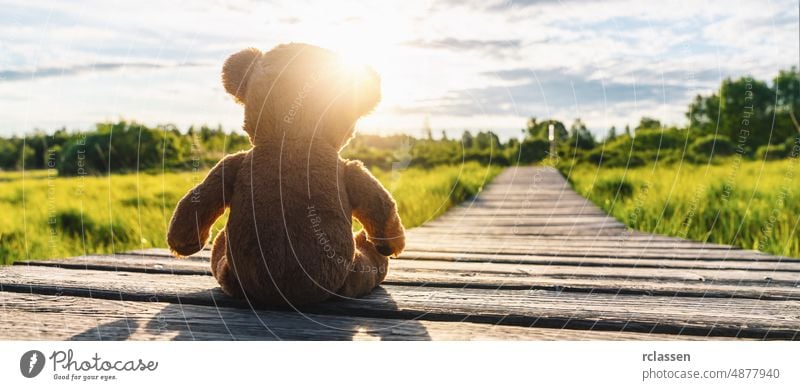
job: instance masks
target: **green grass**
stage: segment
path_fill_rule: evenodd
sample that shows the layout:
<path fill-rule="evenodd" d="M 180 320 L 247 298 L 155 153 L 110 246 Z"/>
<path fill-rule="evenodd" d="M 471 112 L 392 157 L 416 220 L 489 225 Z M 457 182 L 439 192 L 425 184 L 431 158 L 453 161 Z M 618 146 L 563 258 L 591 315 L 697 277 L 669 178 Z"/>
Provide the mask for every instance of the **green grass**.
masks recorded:
<path fill-rule="evenodd" d="M 575 189 L 631 228 L 695 240 L 726 244 L 792 257 L 800 257 L 800 162 L 796 159 L 762 162 L 732 158 L 713 165 L 670 164 L 632 168 L 601 168 L 591 165 L 578 165 L 564 170 Z"/>
<path fill-rule="evenodd" d="M 0 227 L 0 264 L 22 259 L 40 259 L 65 257 L 93 253 L 110 253 L 139 248 L 165 247 L 165 233 L 175 204 L 190 188 L 204 177 L 205 172 L 191 172 L 122 174 L 101 177 L 91 176 L 65 178 L 56 176 L 55 171 L 42 170 L 22 172 L 0 172 L 0 208 L 5 216 Z M 468 163 L 460 166 L 441 166 L 430 169 L 412 168 L 394 171 L 375 170 L 374 173 L 395 196 L 404 225 L 411 228 L 439 215 L 455 204 L 476 193 L 499 172 L 502 168 L 482 166 L 476 163 Z M 223 227 L 226 219 L 225 215 L 215 224 L 214 233 Z"/>

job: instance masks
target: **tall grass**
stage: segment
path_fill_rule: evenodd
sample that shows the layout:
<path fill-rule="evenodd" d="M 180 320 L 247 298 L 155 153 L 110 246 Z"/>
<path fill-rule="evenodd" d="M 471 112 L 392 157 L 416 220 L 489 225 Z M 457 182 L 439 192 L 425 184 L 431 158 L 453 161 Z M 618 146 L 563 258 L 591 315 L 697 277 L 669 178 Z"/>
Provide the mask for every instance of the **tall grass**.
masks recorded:
<path fill-rule="evenodd" d="M 0 226 L 0 263 L 10 263 L 15 260 L 55 258 L 94 253 L 110 253 L 139 248 L 165 247 L 165 233 L 175 204 L 190 188 L 203 179 L 205 172 L 186 172 L 123 174 L 106 176 L 58 177 L 52 169 L 21 172 L 0 172 L 0 208 L 3 212 L 3 222 Z M 391 171 L 375 170 L 375 174 L 395 196 L 403 222 L 408 227 L 414 227 L 442 213 L 454 204 L 475 193 L 499 172 L 501 168 L 482 166 L 476 163 L 469 163 L 459 166 L 441 166 L 430 169 L 413 168 Z M 215 224 L 215 232 L 224 226 L 226 215 Z"/>
<path fill-rule="evenodd" d="M 503 168 L 495 166 L 483 166 L 475 162 L 469 162 L 462 165 L 444 165 L 428 170 L 421 168 L 410 168 L 398 171 L 387 171 L 376 169 L 372 172 L 390 191 L 396 200 L 403 224 L 408 228 L 418 226 L 442 214 L 452 206 L 479 192 L 483 186 L 493 179 Z"/>
<path fill-rule="evenodd" d="M 800 163 L 796 158 L 777 161 L 748 161 L 732 158 L 715 165 L 670 164 L 632 168 L 605 168 L 587 165 L 574 166 L 567 174 L 575 189 L 631 228 L 690 239 L 731 245 L 792 257 L 800 257 Z"/>

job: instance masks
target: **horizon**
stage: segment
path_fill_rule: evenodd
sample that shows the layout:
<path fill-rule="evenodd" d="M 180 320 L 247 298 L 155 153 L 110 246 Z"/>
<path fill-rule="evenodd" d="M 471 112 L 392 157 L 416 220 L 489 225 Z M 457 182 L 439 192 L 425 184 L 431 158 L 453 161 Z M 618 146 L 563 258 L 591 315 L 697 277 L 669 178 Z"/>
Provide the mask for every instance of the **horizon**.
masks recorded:
<path fill-rule="evenodd" d="M 226 6 L 216 3 L 182 6 L 131 3 L 108 5 L 103 3 L 27 5 L 13 0 L 1 16 L 3 37 L 0 46 L 7 54 L 0 62 L 0 99 L 4 107 L 0 136 L 23 135 L 40 128 L 48 133 L 62 127 L 85 130 L 100 122 L 131 118 L 147 126 L 170 123 L 185 131 L 190 125 L 219 124 L 229 132 L 241 127 L 242 109 L 223 91 L 219 73 L 226 56 L 250 45 L 265 50 L 285 41 L 301 41 L 323 46 L 375 67 L 382 76 L 384 98 L 376 111 L 358 122 L 361 133 L 419 135 L 427 123 L 437 139 L 441 130 L 459 134 L 464 130 L 492 130 L 504 139 L 523 129 L 528 118 L 558 118 L 568 126 L 574 118 L 581 118 L 598 139 L 611 127 L 636 126 L 640 117 L 651 116 L 668 125 L 684 126 L 686 108 L 694 95 L 714 92 L 724 78 L 748 75 L 768 82 L 781 70 L 798 65 L 798 39 L 798 1 L 698 4 L 674 2 L 643 4 L 627 1 L 599 4 L 571 1 L 475 2 L 400 2 L 391 6 L 314 3 L 244 1 Z M 388 18 L 383 9 L 396 9 Z"/>

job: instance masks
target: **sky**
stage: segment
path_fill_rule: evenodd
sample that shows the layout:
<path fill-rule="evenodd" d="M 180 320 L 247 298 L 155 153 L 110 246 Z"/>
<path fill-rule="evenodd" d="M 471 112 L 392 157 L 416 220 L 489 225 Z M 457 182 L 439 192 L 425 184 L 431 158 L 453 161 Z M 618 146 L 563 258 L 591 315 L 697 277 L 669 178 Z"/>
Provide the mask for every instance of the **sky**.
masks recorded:
<path fill-rule="evenodd" d="M 694 95 L 712 93 L 724 78 L 748 74 L 766 81 L 799 62 L 798 1 L 592 1 L 570 0 L 483 1 L 479 0 L 401 1 L 181 1 L 0 1 L 0 136 L 21 135 L 36 129 L 48 131 L 63 127 L 88 131 L 97 122 L 123 118 L 151 125 L 171 123 L 185 130 L 189 125 L 209 124 L 240 132 L 243 110 L 223 90 L 219 73 L 226 57 L 247 46 L 267 50 L 283 42 L 304 42 L 326 47 L 373 66 L 381 74 L 383 99 L 375 112 L 359 121 L 358 131 L 389 134 L 401 132 L 417 136 L 426 125 L 435 130 L 492 129 L 506 136 L 520 132 L 529 117 L 556 118 L 568 124 L 580 117 L 599 136 L 611 126 L 635 125 L 642 116 L 656 117 L 668 124 L 685 124 L 684 111 Z"/>

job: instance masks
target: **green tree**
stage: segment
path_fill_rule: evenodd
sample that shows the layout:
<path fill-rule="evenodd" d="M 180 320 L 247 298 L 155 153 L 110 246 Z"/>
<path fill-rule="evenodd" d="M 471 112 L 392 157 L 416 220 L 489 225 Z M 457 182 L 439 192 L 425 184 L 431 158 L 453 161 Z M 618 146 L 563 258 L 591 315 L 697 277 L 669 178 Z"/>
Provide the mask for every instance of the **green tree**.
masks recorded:
<path fill-rule="evenodd" d="M 462 145 L 464 149 L 468 149 L 473 147 L 473 137 L 471 133 L 467 130 L 465 130 L 462 135 L 461 140 Z"/>
<path fill-rule="evenodd" d="M 480 150 L 486 150 L 499 149 L 500 145 L 500 141 L 496 134 L 490 131 L 485 132 L 481 131 L 475 136 L 474 143 L 474 147 Z"/>
<path fill-rule="evenodd" d="M 18 157 L 15 163 L 15 168 L 18 170 L 26 169 L 24 170 L 41 168 L 41 160 L 36 159 L 36 152 L 34 148 L 26 144 L 18 152 Z"/>
<path fill-rule="evenodd" d="M 568 138 L 568 132 L 564 124 L 559 121 L 551 119 L 539 122 L 535 118 L 531 118 L 528 122 L 525 132 L 526 132 L 528 137 L 535 138 L 548 139 L 550 126 L 552 125 L 554 129 L 554 133 L 556 140 L 562 141 Z"/>
<path fill-rule="evenodd" d="M 660 120 L 645 116 L 640 119 L 640 123 L 635 129 L 636 131 L 643 130 L 656 129 L 660 129 L 662 126 Z"/>
<path fill-rule="evenodd" d="M 786 128 L 793 128 L 800 134 L 800 74 L 795 66 L 788 70 L 781 70 L 778 76 L 775 78 L 773 83 L 776 95 L 775 109 L 776 119 L 776 127 L 781 129 Z"/>
<path fill-rule="evenodd" d="M 523 164 L 539 162 L 546 157 L 549 149 L 549 143 L 547 140 L 540 138 L 532 138 L 528 137 L 521 142 L 519 147 L 520 147 L 518 155 L 518 162 Z"/>
<path fill-rule="evenodd" d="M 735 80 L 728 79 L 723 81 L 720 91 L 720 126 L 734 143 L 745 144 L 752 149 L 768 143 L 771 137 L 772 119 L 772 110 L 775 99 L 774 91 L 764 82 L 755 80 L 748 76 Z M 783 136 L 779 138 L 782 141 L 787 137 Z"/>
<path fill-rule="evenodd" d="M 606 136 L 605 141 L 612 141 L 617 138 L 616 126 L 611 126 Z"/>
<path fill-rule="evenodd" d="M 689 106 L 686 116 L 689 121 L 689 126 L 692 132 L 700 134 L 714 134 L 717 130 L 718 119 L 720 113 L 719 96 L 715 93 L 707 97 L 700 95 L 696 96 Z"/>
<path fill-rule="evenodd" d="M 594 148 L 596 144 L 593 134 L 588 129 L 584 123 L 580 118 L 576 118 L 570 128 L 567 144 L 573 147 L 586 150 Z"/>

